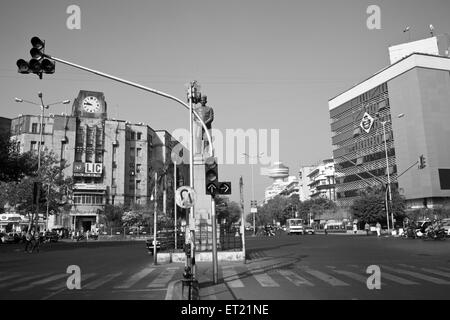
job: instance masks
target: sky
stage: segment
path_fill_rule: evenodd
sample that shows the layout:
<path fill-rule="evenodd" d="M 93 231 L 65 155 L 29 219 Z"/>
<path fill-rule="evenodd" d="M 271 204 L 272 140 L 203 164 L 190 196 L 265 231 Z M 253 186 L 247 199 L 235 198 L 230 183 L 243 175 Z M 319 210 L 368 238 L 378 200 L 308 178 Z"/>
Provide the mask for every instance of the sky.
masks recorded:
<path fill-rule="evenodd" d="M 182 106 L 168 99 L 57 63 L 55 73 L 39 80 L 37 76 L 18 74 L 15 63 L 18 58 L 29 60 L 30 38 L 37 36 L 46 41 L 46 54 L 130 80 L 185 100 L 187 84 L 197 79 L 215 114 L 213 127 L 224 133 L 228 130 L 279 130 L 279 158 L 290 170 L 290 175 L 297 175 L 299 168 L 332 157 L 331 137 L 328 100 L 389 65 L 388 46 L 429 37 L 429 25 L 433 24 L 436 33 L 450 33 L 450 0 L 338 0 L 220 0 L 141 0 L 120 1 L 116 0 L 71 0 L 3 1 L 0 5 L 0 116 L 13 118 L 20 114 L 37 114 L 36 105 L 14 103 L 14 96 L 38 102 L 37 92 L 43 92 L 45 104 L 67 99 L 74 99 L 80 90 L 102 91 L 105 95 L 109 116 L 135 123 L 143 122 L 155 129 L 171 131 L 181 128 L 189 129 L 189 115 Z M 239 201 L 239 177 L 243 175 L 246 212 L 251 198 L 251 167 L 248 162 L 240 164 L 222 164 L 219 169 L 220 181 L 231 181 L 233 190 L 232 200 Z M 272 180 L 260 174 L 261 164 L 254 165 L 255 200 L 264 199 L 264 190 Z M 72 15 L 66 10 L 71 4 L 80 7 L 80 29 L 68 29 L 67 21 Z M 380 29 L 369 29 L 366 22 L 374 12 L 366 13 L 370 4 L 380 7 Z M 57 113 L 70 111 L 70 107 L 55 105 L 49 112 Z M 403 32 L 406 26 L 412 27 L 409 35 Z"/>

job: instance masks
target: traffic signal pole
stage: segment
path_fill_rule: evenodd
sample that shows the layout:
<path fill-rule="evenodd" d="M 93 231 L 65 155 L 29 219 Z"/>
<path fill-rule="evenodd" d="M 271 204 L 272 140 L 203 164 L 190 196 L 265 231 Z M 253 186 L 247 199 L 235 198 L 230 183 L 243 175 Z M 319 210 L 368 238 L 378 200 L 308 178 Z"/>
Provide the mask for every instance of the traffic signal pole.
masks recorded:
<path fill-rule="evenodd" d="M 215 195 L 211 194 L 211 209 L 212 231 L 212 240 L 213 244 L 212 249 L 213 273 L 213 280 L 214 284 L 218 284 L 218 267 L 217 246 L 217 229 L 216 231 L 217 225 L 216 220 Z"/>

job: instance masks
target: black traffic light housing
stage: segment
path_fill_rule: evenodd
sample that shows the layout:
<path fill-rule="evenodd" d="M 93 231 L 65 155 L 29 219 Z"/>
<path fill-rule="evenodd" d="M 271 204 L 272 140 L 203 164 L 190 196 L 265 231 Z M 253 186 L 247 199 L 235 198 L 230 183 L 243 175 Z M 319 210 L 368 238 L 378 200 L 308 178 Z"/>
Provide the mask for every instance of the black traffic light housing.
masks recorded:
<path fill-rule="evenodd" d="M 34 182 L 33 185 L 33 203 L 34 205 L 46 203 L 47 199 L 46 198 L 45 190 L 44 190 L 41 182 Z"/>
<path fill-rule="evenodd" d="M 218 168 L 217 159 L 213 157 L 211 157 L 205 160 L 205 178 L 206 194 L 213 195 L 215 195 L 219 186 L 218 172 Z"/>
<path fill-rule="evenodd" d="M 426 166 L 426 160 L 424 155 L 421 155 L 419 158 L 419 169 L 424 169 Z"/>
<path fill-rule="evenodd" d="M 44 41 L 37 37 L 34 37 L 31 39 L 32 49 L 29 51 L 32 58 L 28 63 L 26 60 L 22 59 L 17 60 L 16 64 L 18 68 L 18 72 L 24 74 L 34 73 L 38 75 L 41 80 L 42 78 L 42 74 L 45 73 L 49 74 L 53 74 L 55 70 L 55 62 L 47 58 L 45 54 L 45 41 Z"/>

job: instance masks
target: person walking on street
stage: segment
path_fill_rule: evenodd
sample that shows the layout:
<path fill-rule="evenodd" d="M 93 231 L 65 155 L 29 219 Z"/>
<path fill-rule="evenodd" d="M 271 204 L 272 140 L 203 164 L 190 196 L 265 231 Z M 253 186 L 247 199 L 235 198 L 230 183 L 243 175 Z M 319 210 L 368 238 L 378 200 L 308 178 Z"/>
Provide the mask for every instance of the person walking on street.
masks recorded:
<path fill-rule="evenodd" d="M 27 252 L 32 252 L 28 250 L 32 250 L 33 245 L 32 240 L 34 236 L 33 234 L 34 230 L 28 230 L 25 236 L 25 247 L 24 251 Z"/>
<path fill-rule="evenodd" d="M 366 235 L 369 236 L 370 226 L 366 221 L 365 227 Z"/>
<path fill-rule="evenodd" d="M 327 230 L 328 226 L 327 223 L 325 223 L 324 228 L 325 235 L 327 235 L 328 234 Z"/>
<path fill-rule="evenodd" d="M 353 226 L 353 230 L 354 234 L 357 234 L 357 229 L 358 231 L 357 224 L 358 223 L 354 223 Z"/>
<path fill-rule="evenodd" d="M 381 224 L 378 222 L 377 221 L 376 228 L 377 236 L 380 237 L 381 233 Z"/>

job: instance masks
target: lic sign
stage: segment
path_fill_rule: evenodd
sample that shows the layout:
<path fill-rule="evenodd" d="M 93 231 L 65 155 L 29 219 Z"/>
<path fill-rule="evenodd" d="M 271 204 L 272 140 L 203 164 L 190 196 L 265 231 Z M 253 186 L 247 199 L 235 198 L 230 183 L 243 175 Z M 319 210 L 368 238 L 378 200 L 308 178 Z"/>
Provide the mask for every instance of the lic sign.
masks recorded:
<path fill-rule="evenodd" d="M 101 177 L 103 165 L 100 163 L 90 163 L 76 162 L 78 163 L 74 163 L 74 168 L 73 173 L 74 171 L 74 176 L 89 177 Z"/>

